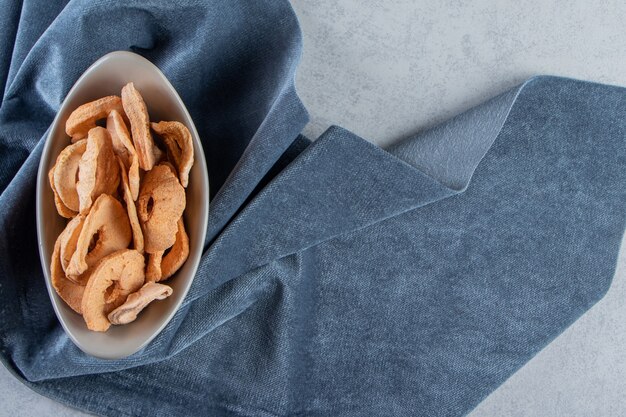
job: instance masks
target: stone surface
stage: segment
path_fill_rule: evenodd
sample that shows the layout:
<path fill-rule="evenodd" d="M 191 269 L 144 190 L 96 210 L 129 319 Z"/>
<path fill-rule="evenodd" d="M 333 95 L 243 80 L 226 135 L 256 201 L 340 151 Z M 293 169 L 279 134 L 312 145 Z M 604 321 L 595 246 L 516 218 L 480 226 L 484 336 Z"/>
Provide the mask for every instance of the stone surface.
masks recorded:
<path fill-rule="evenodd" d="M 390 3 L 373 0 L 346 0 L 335 2 L 320 0 L 295 0 L 293 4 L 300 20 L 304 35 L 304 53 L 297 77 L 298 90 L 312 117 L 306 133 L 315 138 L 330 124 L 338 124 L 382 146 L 444 120 L 537 74 L 552 74 L 626 86 L 626 38 L 622 22 L 626 21 L 626 8 L 620 0 L 595 2 L 556 0 L 458 1 L 396 0 Z"/>
<path fill-rule="evenodd" d="M 368 0 L 344 0 L 333 2 L 318 0 L 295 0 L 293 4 L 301 22 L 304 38 L 303 59 L 297 75 L 298 92 L 312 115 L 304 134 L 315 138 L 331 124 L 340 125 L 382 146 L 433 125 L 537 74 L 553 74 L 626 86 L 626 37 L 623 24 L 626 19 L 626 6 L 620 0 L 608 0 L 601 2 L 555 0 L 461 1 L 396 0 L 392 2 Z M 626 416 L 626 314 L 626 252 L 623 248 L 614 283 L 604 299 L 471 412 L 472 417 L 511 416 Z M 42 397 L 26 388 L 0 366 L 0 415 L 18 417 L 35 415 L 78 416 L 87 415 Z"/>

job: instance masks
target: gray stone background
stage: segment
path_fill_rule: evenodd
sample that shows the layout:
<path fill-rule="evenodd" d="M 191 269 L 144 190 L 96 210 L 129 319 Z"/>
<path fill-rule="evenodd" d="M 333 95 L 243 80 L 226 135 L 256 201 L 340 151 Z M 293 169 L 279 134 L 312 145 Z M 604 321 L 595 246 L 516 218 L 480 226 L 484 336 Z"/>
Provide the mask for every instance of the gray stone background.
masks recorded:
<path fill-rule="evenodd" d="M 315 0 L 294 0 L 293 5 L 301 22 L 304 38 L 304 51 L 297 78 L 298 92 L 311 114 L 311 121 L 304 133 L 315 138 L 331 124 L 339 124 L 373 142 L 383 146 L 444 120 L 536 74 L 554 74 L 626 86 L 626 4 L 621 0 L 594 1 L 582 0 L 431 1 Z M 605 298 L 484 401 L 471 413 L 471 417 L 504 416 L 626 416 L 626 250 L 622 249 L 614 282 Z M 30 391 L 0 366 L 0 416 L 81 416 L 86 414 L 65 407 Z"/>

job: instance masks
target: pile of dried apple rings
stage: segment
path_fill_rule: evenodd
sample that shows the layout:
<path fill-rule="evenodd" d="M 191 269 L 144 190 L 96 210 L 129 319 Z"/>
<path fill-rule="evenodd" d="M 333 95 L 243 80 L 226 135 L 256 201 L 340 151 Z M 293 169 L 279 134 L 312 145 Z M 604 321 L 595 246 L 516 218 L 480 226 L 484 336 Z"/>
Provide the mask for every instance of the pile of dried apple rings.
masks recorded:
<path fill-rule="evenodd" d="M 172 288 L 159 282 L 169 279 L 185 262 L 189 254 L 189 241 L 182 218 L 186 205 L 186 189 L 194 159 L 192 137 L 186 126 L 176 121 L 150 122 L 146 104 L 132 82 L 122 88 L 121 96 L 108 96 L 82 105 L 72 112 L 66 123 L 66 132 L 72 141 L 59 155 L 48 176 L 58 214 L 70 220 L 56 241 L 50 267 L 52 285 L 58 294 L 73 310 L 82 315 L 89 329 L 95 331 L 106 331 L 112 325 L 131 323 L 145 307 L 155 300 L 164 299 L 172 294 Z M 106 128 L 96 124 L 106 118 Z"/>

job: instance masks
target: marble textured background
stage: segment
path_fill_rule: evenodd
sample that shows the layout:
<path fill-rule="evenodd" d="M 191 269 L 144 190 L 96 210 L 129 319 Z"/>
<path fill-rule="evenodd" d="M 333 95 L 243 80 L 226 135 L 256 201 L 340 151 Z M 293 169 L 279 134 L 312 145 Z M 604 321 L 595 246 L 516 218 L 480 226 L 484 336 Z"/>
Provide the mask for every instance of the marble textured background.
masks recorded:
<path fill-rule="evenodd" d="M 298 92 L 311 113 L 311 121 L 304 133 L 315 138 L 331 124 L 340 125 L 382 146 L 440 122 L 536 74 L 553 74 L 626 86 L 626 4 L 620 0 L 589 1 L 551 0 L 459 1 L 396 0 L 384 2 L 371 0 L 292 0 L 304 33 L 304 53 L 297 77 Z M 475 409 L 470 417 L 517 416 L 569 417 L 626 415 L 626 285 L 626 244 L 624 244 L 612 287 L 604 299 Z M 0 366 L 0 415 L 16 417 L 35 416 L 82 416 L 87 414 L 63 406 L 30 391 Z"/>

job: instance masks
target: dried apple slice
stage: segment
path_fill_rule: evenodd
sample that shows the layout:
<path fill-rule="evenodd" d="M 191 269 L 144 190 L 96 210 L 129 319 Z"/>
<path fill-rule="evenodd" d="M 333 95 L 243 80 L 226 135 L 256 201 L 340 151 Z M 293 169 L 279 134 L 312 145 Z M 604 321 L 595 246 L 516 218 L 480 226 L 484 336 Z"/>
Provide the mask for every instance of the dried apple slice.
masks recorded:
<path fill-rule="evenodd" d="M 112 110 L 116 110 L 121 113 L 123 112 L 122 100 L 119 96 L 111 95 L 82 105 L 72 112 L 66 122 L 66 133 L 72 138 L 72 142 L 85 138 L 90 130 L 95 127 L 98 120 L 106 118 Z"/>
<path fill-rule="evenodd" d="M 175 244 L 178 227 L 177 223 L 185 208 L 185 191 L 172 171 L 166 164 L 156 166 L 144 176 L 137 203 L 137 210 L 144 237 L 144 248 L 147 253 L 153 253 L 165 250 Z"/>
<path fill-rule="evenodd" d="M 66 304 L 76 312 L 80 314 L 82 313 L 82 300 L 85 287 L 77 284 L 68 279 L 65 275 L 61 266 L 60 255 L 60 245 L 61 235 L 56 241 L 52 255 L 50 267 L 51 283 L 57 293 Z"/>
<path fill-rule="evenodd" d="M 76 188 L 79 200 L 79 211 L 82 212 L 90 208 L 94 200 L 98 198 L 101 194 L 114 194 L 119 184 L 119 166 L 114 154 L 109 133 L 103 127 L 95 127 L 89 131 L 85 152 L 83 154 L 79 163 L 78 174 L 78 181 L 76 184 Z"/>
<path fill-rule="evenodd" d="M 189 255 L 189 239 L 185 229 L 182 217 L 178 222 L 178 230 L 176 236 L 176 241 L 172 247 L 167 251 L 161 251 L 149 255 L 146 276 L 146 281 L 159 282 L 170 278 L 185 262 Z"/>
<path fill-rule="evenodd" d="M 77 174 L 81 158 L 86 149 L 87 140 L 81 140 L 64 148 L 57 158 L 54 170 L 54 186 L 60 198 L 66 207 L 75 212 L 79 212 L 79 200 L 76 188 L 77 179 Z"/>
<path fill-rule="evenodd" d="M 86 217 L 76 244 L 76 249 L 72 255 L 66 269 L 67 275 L 77 278 L 102 258 L 118 250 L 128 248 L 132 235 L 130 223 L 126 211 L 119 201 L 107 194 L 102 194 L 93 205 Z"/>
<path fill-rule="evenodd" d="M 125 203 L 130 224 L 133 236 L 133 248 L 143 254 L 144 250 L 144 243 L 143 234 L 138 218 L 135 204 L 133 200 L 129 184 L 129 181 L 122 162 L 118 157 L 118 161 L 120 166 L 122 177 L 121 185 L 123 189 L 122 192 Z"/>
<path fill-rule="evenodd" d="M 54 183 L 54 175 L 55 167 L 53 167 L 48 174 L 49 183 L 53 192 L 54 196 L 54 200 L 55 206 L 59 215 L 65 218 L 71 218 L 77 214 L 77 213 L 69 209 L 63 202 L 60 198 L 56 190 Z"/>
<path fill-rule="evenodd" d="M 115 153 L 122 159 L 124 166 L 124 170 L 128 171 L 128 181 L 133 201 L 136 201 L 138 197 L 140 178 L 139 171 L 139 162 L 137 153 L 134 147 L 125 123 L 120 113 L 114 110 L 109 115 L 107 119 L 107 130 L 111 137 L 112 146 Z"/>
<path fill-rule="evenodd" d="M 141 95 L 131 82 L 122 88 L 122 104 L 125 112 L 130 122 L 131 128 L 132 138 L 139 160 L 139 165 L 142 169 L 147 171 L 152 169 L 156 161 L 154 153 L 154 142 L 150 130 L 150 121 L 146 105 Z"/>
<path fill-rule="evenodd" d="M 148 282 L 136 292 L 128 295 L 126 302 L 108 314 L 108 318 L 111 324 L 127 324 L 135 320 L 140 312 L 152 302 L 156 300 L 162 300 L 170 296 L 173 292 L 172 288 L 166 285 Z"/>
<path fill-rule="evenodd" d="M 101 259 L 95 267 L 90 276 L 84 291 L 81 307 L 86 324 L 90 330 L 104 332 L 111 326 L 107 315 L 125 302 L 129 294 L 136 292 L 144 283 L 144 256 L 135 250 L 124 249 L 113 253 Z"/>
<path fill-rule="evenodd" d="M 192 138 L 190 132 L 182 123 L 175 121 L 163 121 L 151 124 L 153 130 L 162 137 L 165 144 L 177 167 L 181 184 L 186 188 L 188 186 L 189 174 L 194 161 L 194 154 Z"/>

